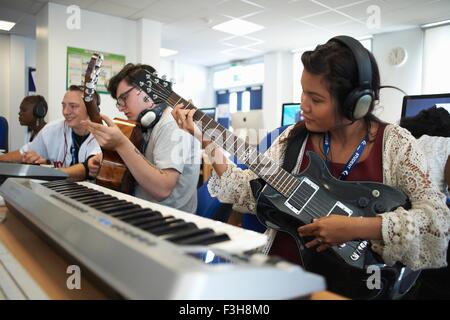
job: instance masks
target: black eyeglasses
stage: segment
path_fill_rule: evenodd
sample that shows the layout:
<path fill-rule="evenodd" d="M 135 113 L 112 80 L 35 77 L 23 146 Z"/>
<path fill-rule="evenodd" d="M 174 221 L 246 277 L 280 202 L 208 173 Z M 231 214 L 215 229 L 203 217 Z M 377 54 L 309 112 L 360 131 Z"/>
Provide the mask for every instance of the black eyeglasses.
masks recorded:
<path fill-rule="evenodd" d="M 135 87 L 132 87 L 123 93 L 118 97 L 117 98 L 116 107 L 119 108 L 119 109 L 124 107 L 126 102 L 126 100 L 129 94 L 134 88 Z"/>

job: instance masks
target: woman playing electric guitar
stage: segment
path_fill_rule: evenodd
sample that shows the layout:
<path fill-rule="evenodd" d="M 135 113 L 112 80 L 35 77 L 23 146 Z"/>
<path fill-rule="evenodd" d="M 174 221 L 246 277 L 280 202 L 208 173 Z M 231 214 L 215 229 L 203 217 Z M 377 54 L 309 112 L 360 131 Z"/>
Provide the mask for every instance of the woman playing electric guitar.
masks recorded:
<path fill-rule="evenodd" d="M 370 181 L 383 183 L 403 191 L 411 203 L 411 210 L 406 205 L 383 213 L 382 208 L 374 212 L 372 217 L 353 217 L 349 214 L 321 211 L 318 205 L 316 219 L 312 214 L 310 222 L 299 226 L 296 232 L 305 242 L 306 249 L 301 250 L 318 256 L 349 241 L 366 238 L 373 252 L 377 253 L 388 266 L 398 262 L 414 270 L 442 267 L 446 264 L 446 252 L 449 239 L 450 212 L 445 203 L 445 196 L 429 181 L 425 159 L 410 133 L 396 125 L 384 123 L 373 115 L 374 108 L 379 99 L 380 76 L 377 64 L 372 54 L 353 38 L 341 36 L 329 40 L 326 44 L 317 46 L 315 50 L 306 52 L 301 56 L 304 67 L 301 79 L 302 90 L 301 103 L 304 120 L 286 129 L 265 155 L 281 165 L 284 161 L 287 147 L 305 134 L 298 153 L 294 156 L 293 173 L 299 173 L 308 168 L 308 151 L 312 151 L 322 159 L 333 176 L 338 179 L 348 181 Z M 230 164 L 224 157 L 220 149 L 210 144 L 208 148 L 215 172 L 209 183 L 209 190 L 212 196 L 217 196 L 221 202 L 234 203 L 234 208 L 243 212 L 256 212 L 257 204 L 249 183 L 258 177 L 250 170 L 241 170 Z M 268 254 L 281 256 L 293 262 L 302 263 L 297 244 L 290 235 L 268 229 L 269 241 L 265 250 Z M 325 275 L 330 289 L 355 298 L 362 298 L 344 282 L 336 284 L 329 281 L 332 276 L 339 283 L 339 270 L 327 270 L 327 260 L 312 265 L 309 269 Z M 174 109 L 173 114 L 180 127 L 193 134 L 195 126 L 193 120 L 195 110 L 187 110 L 180 104 Z M 208 141 L 203 141 L 204 146 L 208 146 Z M 361 207 L 365 200 L 361 198 Z"/>

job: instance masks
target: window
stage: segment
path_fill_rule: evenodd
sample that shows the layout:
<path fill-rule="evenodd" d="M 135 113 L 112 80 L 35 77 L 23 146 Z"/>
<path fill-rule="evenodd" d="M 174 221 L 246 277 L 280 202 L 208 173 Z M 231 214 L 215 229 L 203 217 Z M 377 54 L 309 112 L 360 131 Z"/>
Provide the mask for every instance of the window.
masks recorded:
<path fill-rule="evenodd" d="M 250 91 L 247 91 L 247 90 L 242 93 L 242 111 L 247 112 L 245 111 L 250 111 Z"/>
<path fill-rule="evenodd" d="M 237 92 L 231 92 L 229 96 L 229 107 L 230 113 L 233 113 L 237 111 L 238 100 L 238 96 Z"/>

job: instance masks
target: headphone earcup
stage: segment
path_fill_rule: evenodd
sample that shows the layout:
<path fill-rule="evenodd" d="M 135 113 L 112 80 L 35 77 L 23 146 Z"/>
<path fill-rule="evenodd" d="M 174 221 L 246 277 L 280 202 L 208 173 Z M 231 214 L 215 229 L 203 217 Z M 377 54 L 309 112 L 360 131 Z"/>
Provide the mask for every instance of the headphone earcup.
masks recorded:
<path fill-rule="evenodd" d="M 144 128 L 149 128 L 154 125 L 153 124 L 155 121 L 157 117 L 156 113 L 150 110 L 146 110 L 148 111 L 146 112 L 140 117 L 139 122 Z"/>
<path fill-rule="evenodd" d="M 151 109 L 146 109 L 141 112 L 138 117 L 137 121 L 141 124 L 141 128 L 144 130 L 154 127 L 156 124 L 160 119 L 162 115 L 166 105 L 162 103 Z"/>
<path fill-rule="evenodd" d="M 44 118 L 47 112 L 45 106 L 40 102 L 36 104 L 33 109 L 33 113 L 36 118 Z"/>
<path fill-rule="evenodd" d="M 354 121 L 363 118 L 368 112 L 372 103 L 373 99 L 373 94 L 371 90 L 363 90 L 355 89 L 348 95 L 344 103 L 344 113 L 346 117 L 350 120 Z"/>

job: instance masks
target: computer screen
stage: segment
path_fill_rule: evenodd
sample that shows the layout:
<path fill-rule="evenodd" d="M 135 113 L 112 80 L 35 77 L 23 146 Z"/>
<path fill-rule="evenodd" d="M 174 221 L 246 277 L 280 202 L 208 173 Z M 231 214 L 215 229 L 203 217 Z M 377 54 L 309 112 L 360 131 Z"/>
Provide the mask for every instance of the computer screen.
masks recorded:
<path fill-rule="evenodd" d="M 402 118 L 407 117 L 411 117 L 416 115 L 422 111 L 430 108 L 434 106 L 438 107 L 442 107 L 446 109 L 446 110 L 450 112 L 450 92 L 445 94 L 423 95 L 404 96 L 401 116 Z"/>
<path fill-rule="evenodd" d="M 236 112 L 232 113 L 231 118 L 231 125 L 234 130 L 241 129 L 261 129 L 264 127 L 262 110 L 252 110 L 254 111 L 242 112 Z"/>
<path fill-rule="evenodd" d="M 281 124 L 282 126 L 295 124 L 297 122 L 303 120 L 302 112 L 300 103 L 284 103 L 282 107 L 282 122 Z"/>
<path fill-rule="evenodd" d="M 214 120 L 216 120 L 216 108 L 200 108 L 199 110 Z"/>

